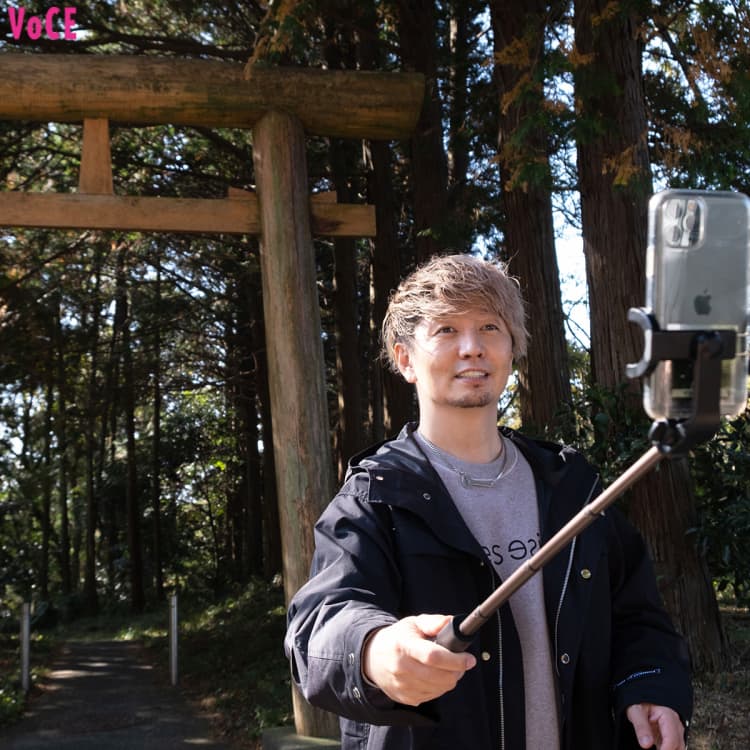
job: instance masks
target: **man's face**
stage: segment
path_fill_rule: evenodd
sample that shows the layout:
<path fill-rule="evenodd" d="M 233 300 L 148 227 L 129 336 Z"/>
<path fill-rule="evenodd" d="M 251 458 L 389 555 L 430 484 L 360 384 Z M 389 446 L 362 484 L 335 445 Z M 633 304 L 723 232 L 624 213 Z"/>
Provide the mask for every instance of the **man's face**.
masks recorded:
<path fill-rule="evenodd" d="M 406 380 L 416 386 L 421 410 L 426 409 L 496 407 L 499 398 L 506 386 L 512 367 L 512 338 L 504 321 L 494 313 L 473 309 L 467 312 L 436 319 L 424 319 L 417 325 L 412 342 L 395 344 L 395 353 L 399 369 Z"/>

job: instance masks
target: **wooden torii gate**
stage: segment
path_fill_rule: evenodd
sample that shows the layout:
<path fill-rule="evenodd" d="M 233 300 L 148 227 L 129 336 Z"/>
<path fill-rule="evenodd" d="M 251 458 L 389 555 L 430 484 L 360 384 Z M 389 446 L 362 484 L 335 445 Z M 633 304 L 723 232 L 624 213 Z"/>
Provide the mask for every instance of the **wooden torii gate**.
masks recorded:
<path fill-rule="evenodd" d="M 0 119 L 52 122 L 83 122 L 82 160 L 77 194 L 0 192 L 0 226 L 260 235 L 262 283 L 285 586 L 286 600 L 306 579 L 312 552 L 312 525 L 334 490 L 312 233 L 334 236 L 374 236 L 374 206 L 337 204 L 308 195 L 305 134 L 346 138 L 395 139 L 410 137 L 416 126 L 424 98 L 425 78 L 416 74 L 244 66 L 216 61 L 134 56 L 61 55 L 2 53 L 0 57 Z M 163 124 L 251 129 L 257 194 L 232 189 L 225 200 L 119 196 L 113 193 L 108 122 L 131 126 Z M 294 694 L 296 733 L 320 737 L 337 734 L 331 716 L 311 709 Z"/>

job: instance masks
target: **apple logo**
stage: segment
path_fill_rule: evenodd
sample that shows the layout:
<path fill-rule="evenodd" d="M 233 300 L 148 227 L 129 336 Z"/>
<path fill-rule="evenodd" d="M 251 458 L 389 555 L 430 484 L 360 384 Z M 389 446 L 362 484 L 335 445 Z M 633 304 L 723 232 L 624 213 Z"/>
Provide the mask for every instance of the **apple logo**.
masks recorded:
<path fill-rule="evenodd" d="M 706 288 L 703 293 L 695 296 L 694 301 L 694 306 L 695 312 L 699 315 L 709 315 L 711 311 L 711 296 Z"/>

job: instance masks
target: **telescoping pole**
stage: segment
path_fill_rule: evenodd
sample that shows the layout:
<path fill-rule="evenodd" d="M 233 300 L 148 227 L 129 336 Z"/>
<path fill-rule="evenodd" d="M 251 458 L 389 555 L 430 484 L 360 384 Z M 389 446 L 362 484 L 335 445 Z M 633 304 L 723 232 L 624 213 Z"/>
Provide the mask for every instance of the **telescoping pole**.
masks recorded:
<path fill-rule="evenodd" d="M 603 513 L 606 509 L 632 485 L 646 474 L 666 456 L 659 447 L 653 446 L 594 500 L 587 505 L 552 537 L 530 558 L 503 582 L 495 591 L 460 622 L 455 618 L 445 626 L 436 639 L 437 643 L 455 652 L 466 650 L 476 632 L 521 586 L 544 567 L 551 559 Z"/>

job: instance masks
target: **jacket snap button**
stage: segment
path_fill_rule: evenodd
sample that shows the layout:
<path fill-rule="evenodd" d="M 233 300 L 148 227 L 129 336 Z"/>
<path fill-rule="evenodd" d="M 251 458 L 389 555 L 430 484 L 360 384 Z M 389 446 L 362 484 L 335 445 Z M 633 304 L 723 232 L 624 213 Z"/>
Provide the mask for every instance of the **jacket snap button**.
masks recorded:
<path fill-rule="evenodd" d="M 582 578 L 586 580 L 590 579 L 592 575 L 590 570 L 586 568 L 585 568 L 581 570 L 580 574 Z"/>
<path fill-rule="evenodd" d="M 560 658 L 561 663 L 565 665 L 569 664 L 570 660 L 570 658 L 568 654 L 567 653 L 563 653 Z"/>
<path fill-rule="evenodd" d="M 485 651 L 484 650 L 481 654 L 481 659 L 486 662 L 490 660 L 491 656 L 489 652 Z"/>
<path fill-rule="evenodd" d="M 379 481 L 383 481 L 384 479 L 385 478 L 381 475 L 375 475 L 375 479 Z"/>
<path fill-rule="evenodd" d="M 352 692 L 353 692 L 354 699 L 355 698 L 359 700 L 361 697 L 361 695 L 359 689 L 356 687 L 354 687 Z"/>
<path fill-rule="evenodd" d="M 350 665 L 354 665 L 355 661 L 355 657 L 353 653 L 350 653 L 348 656 L 348 661 Z"/>
<path fill-rule="evenodd" d="M 430 493 L 425 493 L 427 492 L 423 493 L 423 498 L 426 500 L 430 500 L 431 498 L 431 497 Z"/>

